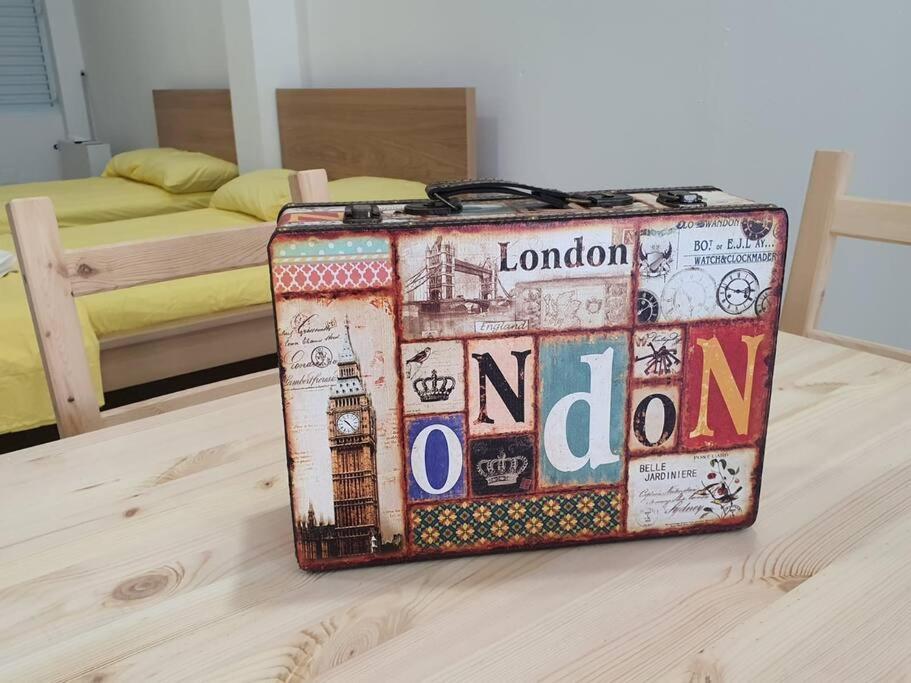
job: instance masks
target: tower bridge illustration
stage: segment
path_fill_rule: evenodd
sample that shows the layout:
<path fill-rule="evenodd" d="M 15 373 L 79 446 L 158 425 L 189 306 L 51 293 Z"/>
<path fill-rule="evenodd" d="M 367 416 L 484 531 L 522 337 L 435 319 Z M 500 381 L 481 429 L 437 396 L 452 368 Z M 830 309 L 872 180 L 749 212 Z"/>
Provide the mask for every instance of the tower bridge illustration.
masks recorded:
<path fill-rule="evenodd" d="M 440 311 L 450 307 L 466 309 L 473 307 L 477 311 L 483 311 L 496 306 L 510 305 L 512 298 L 499 279 L 495 259 L 488 256 L 478 263 L 458 258 L 454 243 L 442 241 L 442 237 L 438 237 L 431 245 L 427 246 L 423 267 L 404 282 L 405 304 L 418 306 L 429 311 Z"/>
<path fill-rule="evenodd" d="M 507 322 L 515 320 L 513 297 L 500 280 L 495 257 L 480 254 L 474 258 L 460 257 L 453 242 L 444 242 L 440 235 L 434 242 L 426 247 L 423 263 L 419 270 L 403 281 L 404 320 L 407 332 L 412 334 L 439 335 L 467 331 L 460 322 L 470 325 L 476 322 Z"/>

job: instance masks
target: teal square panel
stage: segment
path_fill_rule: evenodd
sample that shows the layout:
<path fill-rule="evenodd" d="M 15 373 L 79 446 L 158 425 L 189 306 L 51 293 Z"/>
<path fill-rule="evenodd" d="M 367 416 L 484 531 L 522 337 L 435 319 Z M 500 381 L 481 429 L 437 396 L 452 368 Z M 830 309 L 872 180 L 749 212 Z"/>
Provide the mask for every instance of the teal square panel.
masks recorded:
<path fill-rule="evenodd" d="M 626 425 L 626 392 L 629 356 L 628 333 L 616 333 L 553 337 L 540 340 L 539 365 L 540 378 L 539 419 L 540 478 L 542 487 L 558 487 L 619 482 L 622 474 Z"/>

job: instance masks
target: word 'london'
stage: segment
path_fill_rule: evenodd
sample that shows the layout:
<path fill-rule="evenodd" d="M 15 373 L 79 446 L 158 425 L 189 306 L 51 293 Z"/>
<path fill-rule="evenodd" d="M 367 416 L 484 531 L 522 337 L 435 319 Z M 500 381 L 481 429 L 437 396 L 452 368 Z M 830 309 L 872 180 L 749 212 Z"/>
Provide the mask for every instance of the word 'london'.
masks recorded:
<path fill-rule="evenodd" d="M 605 265 L 628 264 L 627 246 L 623 243 L 608 246 L 594 245 L 585 250 L 583 237 L 579 236 L 574 239 L 574 246 L 567 248 L 563 253 L 557 248 L 545 248 L 539 252 L 532 249 L 523 250 L 516 261 L 509 265 L 509 242 L 499 242 L 500 254 L 499 271 L 504 272 L 515 271 L 519 268 L 524 271 L 569 268 L 577 268 L 585 266 L 598 267 Z"/>
<path fill-rule="evenodd" d="M 545 456 L 556 469 L 565 472 L 574 472 L 588 465 L 591 469 L 621 460 L 610 446 L 611 414 L 614 355 L 613 348 L 602 353 L 582 355 L 579 360 L 590 367 L 590 389 L 565 395 L 555 403 L 544 422 L 543 441 Z M 709 425 L 708 386 L 713 379 L 720 389 L 719 393 L 738 434 L 746 435 L 751 404 L 757 349 L 764 335 L 744 336 L 740 339 L 747 351 L 747 360 L 743 381 L 743 392 L 739 389 L 732 370 L 716 337 L 697 341 L 703 352 L 702 373 L 698 414 L 695 427 L 689 433 L 689 437 L 714 436 L 714 431 Z M 490 382 L 516 422 L 524 422 L 525 360 L 531 351 L 511 352 L 517 364 L 518 390 L 513 392 L 500 369 L 489 354 L 472 354 L 478 363 L 480 379 L 479 398 L 480 412 L 475 422 L 493 423 L 487 413 L 487 396 L 486 379 Z M 587 403 L 592 416 L 589 426 L 588 451 L 581 457 L 572 452 L 565 434 L 570 409 L 577 403 Z M 420 445 L 413 448 L 410 457 L 413 466 L 423 471 L 426 440 L 430 433 L 438 431 L 445 437 L 450 469 L 461 460 L 461 449 L 457 435 L 445 424 L 430 423 L 422 431 Z M 665 420 L 676 423 L 676 409 L 671 401 L 661 402 Z M 654 396 L 650 395 L 641 400 L 634 410 L 638 419 L 644 420 L 646 411 Z M 660 438 L 644 445 L 657 446 L 669 437 L 669 429 Z M 648 480 L 674 478 L 681 476 L 664 474 L 648 476 Z M 449 489 L 457 479 L 450 476 Z M 435 492 L 445 493 L 445 486 Z"/>

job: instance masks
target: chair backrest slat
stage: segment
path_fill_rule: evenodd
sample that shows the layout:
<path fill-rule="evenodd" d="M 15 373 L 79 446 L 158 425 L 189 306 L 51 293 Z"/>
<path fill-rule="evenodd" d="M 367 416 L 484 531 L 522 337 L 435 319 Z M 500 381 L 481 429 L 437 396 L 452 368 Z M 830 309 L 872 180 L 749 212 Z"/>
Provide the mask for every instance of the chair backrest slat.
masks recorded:
<path fill-rule="evenodd" d="M 911 244 L 911 204 L 847 196 L 845 192 L 850 176 L 854 156 L 844 151 L 817 151 L 813 162 L 785 300 L 782 307 L 780 329 L 789 332 L 911 362 L 911 351 L 894 347 L 817 330 L 830 273 L 836 237 L 845 237 L 907 245 Z"/>
<path fill-rule="evenodd" d="M 840 236 L 898 244 L 911 245 L 911 203 L 893 202 L 847 196 L 837 200 L 835 210 L 832 232 Z"/>
<path fill-rule="evenodd" d="M 265 264 L 267 260 L 267 245 L 276 224 L 272 222 L 190 235 L 64 251 L 61 245 L 58 225 L 51 200 L 46 197 L 13 200 L 6 206 L 36 334 L 60 435 L 64 437 L 100 428 L 108 422 L 99 409 L 88 357 L 85 352 L 75 297 L 94 293 Z M 131 411 L 138 416 L 185 404 L 190 398 L 206 398 L 271 382 L 273 376 L 268 373 L 198 390 L 184 400 L 176 395 L 162 397 L 160 406 L 146 402 Z M 329 202 L 328 186 L 324 169 L 293 173 L 289 178 L 289 187 L 296 200 L 307 202 Z M 130 407 L 112 413 L 110 422 L 124 422 Z"/>

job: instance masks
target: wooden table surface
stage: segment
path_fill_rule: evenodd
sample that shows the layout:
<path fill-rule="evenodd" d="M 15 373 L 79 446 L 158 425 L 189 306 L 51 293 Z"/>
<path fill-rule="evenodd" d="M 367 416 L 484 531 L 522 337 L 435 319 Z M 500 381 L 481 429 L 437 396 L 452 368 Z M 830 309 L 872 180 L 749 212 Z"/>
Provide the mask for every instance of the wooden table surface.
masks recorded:
<path fill-rule="evenodd" d="M 0 457 L 0 680 L 309 680 L 496 680 L 561 679 L 718 681 L 893 679 L 911 674 L 911 365 L 783 334 L 779 349 L 759 518 L 753 528 L 738 532 L 408 564 L 314 575 L 301 572 L 294 563 L 278 389 L 264 389 Z"/>

